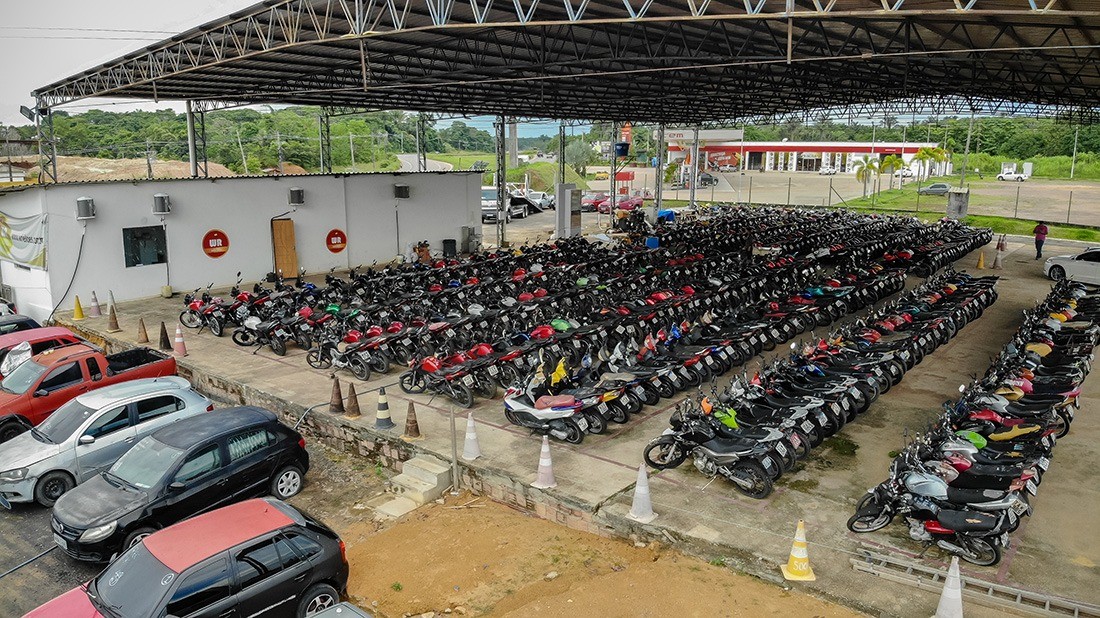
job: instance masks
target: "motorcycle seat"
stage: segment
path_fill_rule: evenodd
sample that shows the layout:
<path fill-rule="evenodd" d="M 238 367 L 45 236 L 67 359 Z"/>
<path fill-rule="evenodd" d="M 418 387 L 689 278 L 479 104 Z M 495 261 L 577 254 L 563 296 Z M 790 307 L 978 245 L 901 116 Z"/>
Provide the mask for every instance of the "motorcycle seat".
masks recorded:
<path fill-rule="evenodd" d="M 972 503 L 978 503 L 1001 500 L 1007 495 L 1007 492 L 989 489 L 971 489 L 951 487 L 947 487 L 947 500 L 953 503 L 959 504 Z"/>
<path fill-rule="evenodd" d="M 975 511 L 941 510 L 937 516 L 938 522 L 946 528 L 956 531 L 990 531 L 995 529 L 999 521 L 999 517 L 989 514 Z"/>
<path fill-rule="evenodd" d="M 266 331 L 272 329 L 276 324 L 276 320 L 267 320 L 257 324 L 256 329 L 258 331 Z"/>
<path fill-rule="evenodd" d="M 736 454 L 740 455 L 748 453 L 756 446 L 757 442 L 753 440 L 741 438 L 717 437 L 701 445 L 717 453 L 726 454 Z"/>
<path fill-rule="evenodd" d="M 535 403 L 535 409 L 546 409 L 554 407 L 565 407 L 575 405 L 575 399 L 573 395 L 564 395 L 545 395 L 538 398 Z"/>

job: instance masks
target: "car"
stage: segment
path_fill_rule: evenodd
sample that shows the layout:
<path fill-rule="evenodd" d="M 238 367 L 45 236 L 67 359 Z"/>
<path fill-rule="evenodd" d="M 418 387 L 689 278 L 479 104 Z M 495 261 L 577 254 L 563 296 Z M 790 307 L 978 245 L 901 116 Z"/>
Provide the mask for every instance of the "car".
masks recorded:
<path fill-rule="evenodd" d="M 34 430 L 19 435 L 0 445 L 0 506 L 10 509 L 12 503 L 36 502 L 46 507 L 52 507 L 57 499 L 73 487 L 105 471 L 137 442 L 170 423 L 214 410 L 213 401 L 193 390 L 187 379 L 171 377 L 135 380 L 102 388 L 79 396 L 63 405 Z"/>
<path fill-rule="evenodd" d="M 107 470 L 61 496 L 54 505 L 52 523 L 55 543 L 70 556 L 80 561 L 103 562 L 154 532 L 200 513 L 246 499 L 271 494 L 283 500 L 299 493 L 309 462 L 304 439 L 294 430 L 280 423 L 274 413 L 257 407 L 237 407 L 184 419 L 164 427 L 139 441 Z"/>
<path fill-rule="evenodd" d="M 1021 172 L 1003 172 L 997 175 L 997 181 L 1012 181 L 1023 182 L 1029 179 L 1029 175 Z"/>
<path fill-rule="evenodd" d="M 99 576 L 25 614 L 31 618 L 72 618 L 159 617 L 172 616 L 195 618 L 262 616 L 266 618 L 311 618 L 336 605 L 346 593 L 349 570 L 344 541 L 330 528 L 302 510 L 275 499 L 252 499 L 212 511 L 153 533 L 120 555 Z"/>
<path fill-rule="evenodd" d="M 4 335 L 0 335 L 0 378 L 10 373 L 20 363 L 47 350 L 67 345 L 86 342 L 67 328 L 59 327 L 43 327 L 34 329 L 18 331 Z"/>
<path fill-rule="evenodd" d="M 1091 247 L 1076 255 L 1064 255 L 1049 257 L 1044 264 L 1044 274 L 1054 280 L 1059 280 L 1068 278 L 1083 283 L 1100 284 L 1100 247 Z"/>
<path fill-rule="evenodd" d="M 527 191 L 526 195 L 528 199 L 537 204 L 539 208 L 543 210 L 555 208 L 555 199 L 554 195 L 545 192 Z"/>
<path fill-rule="evenodd" d="M 594 176 L 594 180 L 598 181 L 605 180 L 610 180 L 610 172 L 601 171 L 599 172 L 595 172 Z"/>
<path fill-rule="evenodd" d="M 643 198 L 640 196 L 620 196 L 612 200 L 607 200 L 598 205 L 598 212 L 602 214 L 607 214 L 611 211 L 613 203 L 614 209 L 619 210 L 631 211 L 641 207 L 643 204 Z"/>
<path fill-rule="evenodd" d="M 914 171 L 907 167 L 903 167 L 894 171 L 893 176 L 897 178 L 910 178 L 914 177 Z"/>
<path fill-rule="evenodd" d="M 27 316 L 11 313 L 9 314 L 0 315 L 0 335 L 4 335 L 15 332 L 41 328 L 41 325 L 33 319 Z"/>
<path fill-rule="evenodd" d="M 581 202 L 581 212 L 593 212 L 597 211 L 601 204 L 605 203 L 609 199 L 607 195 L 603 193 L 598 193 L 592 194 L 591 193 L 583 195 Z"/>
<path fill-rule="evenodd" d="M 834 175 L 837 173 L 837 169 L 829 166 L 822 166 L 818 171 L 818 175 Z"/>
<path fill-rule="evenodd" d="M 718 178 L 706 172 L 699 173 L 698 181 L 698 187 L 706 187 L 716 185 L 718 184 Z"/>
<path fill-rule="evenodd" d="M 948 183 L 935 183 L 922 187 L 918 190 L 918 194 L 923 195 L 945 195 L 950 191 L 951 187 Z"/>
<path fill-rule="evenodd" d="M 498 213 L 497 206 L 497 191 L 496 187 L 482 186 L 481 208 L 482 222 L 496 222 Z M 506 199 L 508 203 L 506 214 L 506 222 L 510 222 L 513 217 L 525 218 L 528 213 L 526 206 L 516 201 L 510 199 L 510 195 L 506 194 Z"/>
<path fill-rule="evenodd" d="M 738 171 L 738 166 L 731 164 L 723 164 L 718 166 L 717 171 L 724 173 L 729 173 Z"/>

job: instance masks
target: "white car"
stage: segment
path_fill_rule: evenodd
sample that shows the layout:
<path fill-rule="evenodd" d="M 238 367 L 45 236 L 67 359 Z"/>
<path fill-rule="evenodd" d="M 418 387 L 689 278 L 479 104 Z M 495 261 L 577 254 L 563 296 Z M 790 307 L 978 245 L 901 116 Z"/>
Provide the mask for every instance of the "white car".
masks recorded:
<path fill-rule="evenodd" d="M 1023 182 L 1029 178 L 1029 175 L 1019 172 L 1003 172 L 997 175 L 997 180 L 1002 181 L 1012 181 Z"/>
<path fill-rule="evenodd" d="M 836 168 L 824 166 L 819 169 L 818 174 L 821 175 L 835 175 L 837 172 Z"/>
<path fill-rule="evenodd" d="M 1047 259 L 1044 266 L 1044 272 L 1050 279 L 1059 280 L 1067 278 L 1083 283 L 1100 284 L 1100 247 L 1089 248 L 1077 255 L 1069 255 L 1055 256 Z"/>
<path fill-rule="evenodd" d="M 914 172 L 910 168 L 904 167 L 895 171 L 893 175 L 899 178 L 910 178 L 914 177 Z"/>

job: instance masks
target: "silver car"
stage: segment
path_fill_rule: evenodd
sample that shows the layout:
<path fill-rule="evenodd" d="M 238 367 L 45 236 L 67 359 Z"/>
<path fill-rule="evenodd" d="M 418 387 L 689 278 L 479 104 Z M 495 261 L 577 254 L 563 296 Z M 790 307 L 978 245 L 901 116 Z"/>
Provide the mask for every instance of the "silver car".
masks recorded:
<path fill-rule="evenodd" d="M 39 426 L 0 445 L 0 506 L 11 509 L 11 503 L 35 501 L 49 508 L 62 495 L 77 485 L 107 469 L 142 438 L 175 421 L 215 409 L 212 401 L 193 390 L 187 380 L 174 376 L 134 380 L 105 387 L 80 396 L 63 405 Z"/>

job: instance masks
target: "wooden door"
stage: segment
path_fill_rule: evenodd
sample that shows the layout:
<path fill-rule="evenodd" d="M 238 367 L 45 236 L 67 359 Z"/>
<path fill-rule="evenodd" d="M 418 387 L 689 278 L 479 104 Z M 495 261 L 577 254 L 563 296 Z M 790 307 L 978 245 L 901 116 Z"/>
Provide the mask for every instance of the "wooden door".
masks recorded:
<path fill-rule="evenodd" d="M 276 219 L 271 222 L 272 227 L 273 249 L 276 273 L 281 272 L 284 277 L 289 279 L 298 277 L 298 263 L 295 240 L 294 223 L 292 219 Z"/>

